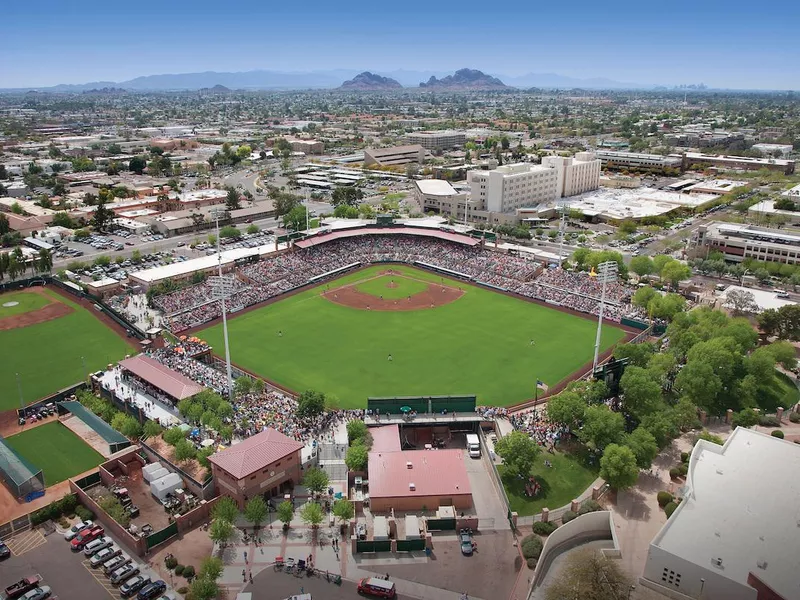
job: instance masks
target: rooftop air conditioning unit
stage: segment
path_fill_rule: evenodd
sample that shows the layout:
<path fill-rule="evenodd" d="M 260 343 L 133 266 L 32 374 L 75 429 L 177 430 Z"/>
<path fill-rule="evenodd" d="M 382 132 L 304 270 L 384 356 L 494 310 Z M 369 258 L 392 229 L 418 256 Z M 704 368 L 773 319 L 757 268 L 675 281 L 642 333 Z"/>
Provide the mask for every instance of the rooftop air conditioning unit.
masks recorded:
<path fill-rule="evenodd" d="M 413 466 L 412 462 L 409 461 L 406 463 L 407 469 L 412 469 L 413 467 Z"/>
<path fill-rule="evenodd" d="M 409 483 L 409 490 L 411 491 L 415 491 L 415 485 L 412 481 L 412 483 Z"/>

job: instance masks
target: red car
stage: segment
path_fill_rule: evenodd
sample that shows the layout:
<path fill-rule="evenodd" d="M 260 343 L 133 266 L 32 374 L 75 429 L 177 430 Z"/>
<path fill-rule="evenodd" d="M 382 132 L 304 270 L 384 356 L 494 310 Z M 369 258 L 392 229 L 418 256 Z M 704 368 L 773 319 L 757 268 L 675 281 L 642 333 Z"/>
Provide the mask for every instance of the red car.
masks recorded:
<path fill-rule="evenodd" d="M 100 526 L 95 526 L 88 530 L 84 530 L 77 536 L 71 540 L 71 550 L 76 552 L 82 550 L 86 544 L 96 539 L 104 534 L 104 528 Z"/>

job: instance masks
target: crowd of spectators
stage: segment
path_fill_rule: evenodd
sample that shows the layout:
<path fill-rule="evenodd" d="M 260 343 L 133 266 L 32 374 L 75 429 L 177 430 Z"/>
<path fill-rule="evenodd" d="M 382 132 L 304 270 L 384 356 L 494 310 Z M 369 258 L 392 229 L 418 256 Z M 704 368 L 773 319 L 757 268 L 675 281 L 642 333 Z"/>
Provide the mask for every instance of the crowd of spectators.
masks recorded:
<path fill-rule="evenodd" d="M 178 344 L 168 344 L 161 348 L 147 351 L 146 354 L 158 362 L 211 389 L 224 396 L 228 394 L 227 378 L 225 374 L 194 357 L 208 349 L 204 342 L 198 340 L 189 342 L 183 341 Z"/>
<path fill-rule="evenodd" d="M 526 433 L 540 445 L 552 451 L 557 441 L 569 433 L 568 429 L 550 422 L 547 418 L 545 409 L 533 408 L 527 411 L 513 414 L 509 417 L 511 424 L 515 430 Z"/>
<path fill-rule="evenodd" d="M 571 309 L 598 315 L 602 285 L 587 273 L 573 273 L 559 268 L 542 270 L 541 264 L 524 256 L 495 252 L 488 249 L 432 238 L 405 236 L 366 235 L 337 240 L 292 252 L 275 255 L 236 270 L 237 288 L 227 302 L 231 312 L 269 299 L 330 273 L 354 265 L 385 262 L 419 263 L 460 274 L 474 281 Z M 210 285 L 204 283 L 155 298 L 154 304 L 165 312 L 170 329 L 177 333 L 221 317 L 221 302 L 212 298 Z M 638 314 L 629 303 L 632 289 L 618 282 L 607 284 L 605 316 L 610 320 L 619 321 L 624 317 Z"/>

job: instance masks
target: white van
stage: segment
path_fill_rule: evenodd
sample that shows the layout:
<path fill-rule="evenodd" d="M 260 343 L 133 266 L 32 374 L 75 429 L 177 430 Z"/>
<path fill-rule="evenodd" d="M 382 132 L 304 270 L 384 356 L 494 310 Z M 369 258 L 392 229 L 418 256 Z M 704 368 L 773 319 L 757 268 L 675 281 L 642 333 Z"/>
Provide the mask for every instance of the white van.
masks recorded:
<path fill-rule="evenodd" d="M 481 454 L 480 442 L 478 436 L 475 434 L 466 434 L 466 445 L 468 453 L 471 458 L 480 458 Z"/>

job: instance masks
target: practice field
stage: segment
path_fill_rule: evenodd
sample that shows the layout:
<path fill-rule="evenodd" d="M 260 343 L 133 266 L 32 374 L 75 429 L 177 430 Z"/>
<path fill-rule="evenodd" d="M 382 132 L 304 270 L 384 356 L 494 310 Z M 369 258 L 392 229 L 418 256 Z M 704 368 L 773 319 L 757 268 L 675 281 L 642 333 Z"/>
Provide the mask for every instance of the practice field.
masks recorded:
<path fill-rule="evenodd" d="M 509 405 L 533 397 L 537 378 L 552 386 L 592 359 L 596 322 L 407 266 L 387 265 L 370 267 L 264 307 L 234 317 L 228 324 L 233 362 L 296 392 L 311 388 L 334 396 L 340 408 L 364 407 L 367 396 L 400 396 L 477 394 L 480 404 Z M 209 342 L 218 354 L 223 352 L 222 326 L 216 325 L 197 334 Z M 625 337 L 620 328 L 605 326 L 601 341 L 603 350 Z"/>
<path fill-rule="evenodd" d="M 37 288 L 36 292 L 23 293 L 54 302 L 39 310 L 47 311 L 53 308 L 59 308 L 66 313 L 50 320 L 12 329 L 0 330 L 0 379 L 4 382 L 3 393 L 0 397 L 0 411 L 20 407 L 17 379 L 18 374 L 25 405 L 84 379 L 87 373 L 100 369 L 132 352 L 132 348 L 122 338 L 84 308 L 47 289 Z M 30 307 L 27 313 L 18 313 L 14 318 L 24 319 L 34 314 L 36 308 Z M 18 293 L 0 295 L 0 306 Z"/>
<path fill-rule="evenodd" d="M 26 292 L 13 292 L 0 295 L 0 319 L 40 309 L 48 304 L 47 298 L 38 293 Z"/>
<path fill-rule="evenodd" d="M 42 469 L 46 486 L 51 486 L 95 467 L 103 462 L 103 457 L 60 422 L 54 421 L 6 438 L 6 443 L 35 467 Z"/>

